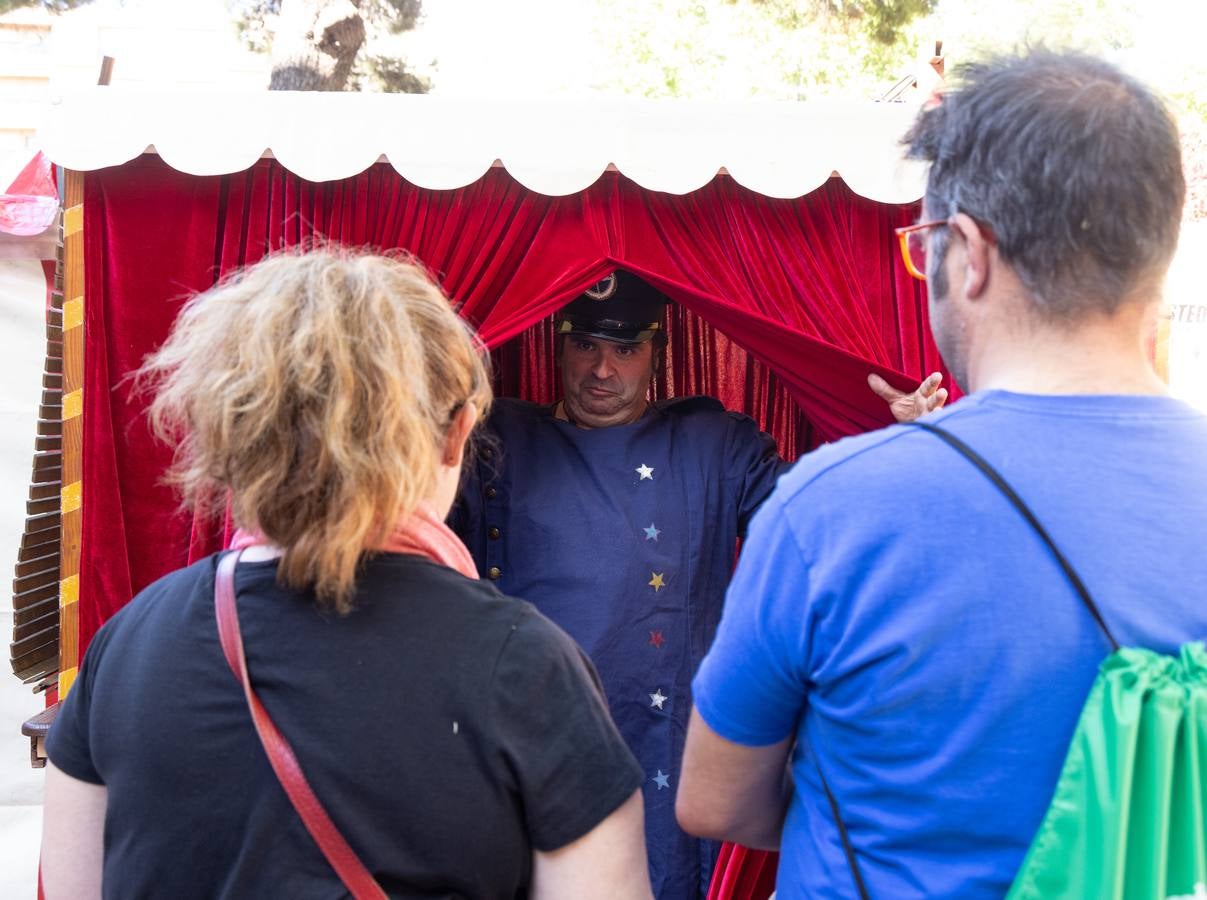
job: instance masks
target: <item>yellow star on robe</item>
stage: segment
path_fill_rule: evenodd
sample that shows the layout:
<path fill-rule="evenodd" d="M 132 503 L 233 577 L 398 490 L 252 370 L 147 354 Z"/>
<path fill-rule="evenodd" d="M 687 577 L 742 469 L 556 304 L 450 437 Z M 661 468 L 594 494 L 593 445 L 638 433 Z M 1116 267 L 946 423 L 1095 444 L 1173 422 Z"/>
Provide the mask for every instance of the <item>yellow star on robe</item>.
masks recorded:
<path fill-rule="evenodd" d="M 652 577 L 651 581 L 647 583 L 654 588 L 656 592 L 665 586 L 664 577 L 663 573 L 657 573 L 651 572 Z"/>

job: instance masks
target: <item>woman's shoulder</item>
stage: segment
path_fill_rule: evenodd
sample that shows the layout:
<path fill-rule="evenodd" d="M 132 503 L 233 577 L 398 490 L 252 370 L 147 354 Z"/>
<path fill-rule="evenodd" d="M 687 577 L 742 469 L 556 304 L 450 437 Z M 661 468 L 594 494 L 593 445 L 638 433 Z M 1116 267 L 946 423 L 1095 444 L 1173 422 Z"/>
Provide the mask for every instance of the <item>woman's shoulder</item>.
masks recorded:
<path fill-rule="evenodd" d="M 202 592 L 208 597 L 212 597 L 214 576 L 220 554 L 216 553 L 164 574 L 141 590 L 112 616 L 106 624 L 141 621 L 162 608 L 165 600 L 174 604 L 195 596 Z"/>
<path fill-rule="evenodd" d="M 481 626 L 509 626 L 535 611 L 527 601 L 501 593 L 491 581 L 468 577 L 452 569 L 424 558 L 405 554 L 379 554 L 368 561 L 357 589 L 364 592 L 364 601 L 373 603 L 392 602 L 392 598 L 408 598 L 403 610 L 429 609 L 456 618 L 471 618 Z"/>
<path fill-rule="evenodd" d="M 171 632 L 188 613 L 199 596 L 212 599 L 213 581 L 217 555 L 171 571 L 149 584 L 107 618 L 88 644 L 88 652 L 95 667 L 104 656 L 122 660 L 140 648 L 155 646 L 158 640 Z"/>

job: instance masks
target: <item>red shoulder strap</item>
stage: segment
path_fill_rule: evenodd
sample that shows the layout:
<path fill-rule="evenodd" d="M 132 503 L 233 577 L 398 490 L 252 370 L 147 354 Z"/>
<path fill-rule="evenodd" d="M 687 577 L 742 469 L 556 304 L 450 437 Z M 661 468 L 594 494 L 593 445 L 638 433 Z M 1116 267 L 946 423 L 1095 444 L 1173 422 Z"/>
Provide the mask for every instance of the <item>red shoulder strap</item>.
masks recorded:
<path fill-rule="evenodd" d="M 385 900 L 386 895 L 335 826 L 309 785 L 289 743 L 279 731 L 251 687 L 237 615 L 233 573 L 242 551 L 226 553 L 219 562 L 215 582 L 215 610 L 221 646 L 234 675 L 242 684 L 254 724 L 273 769 L 298 814 L 325 857 L 355 900 Z"/>

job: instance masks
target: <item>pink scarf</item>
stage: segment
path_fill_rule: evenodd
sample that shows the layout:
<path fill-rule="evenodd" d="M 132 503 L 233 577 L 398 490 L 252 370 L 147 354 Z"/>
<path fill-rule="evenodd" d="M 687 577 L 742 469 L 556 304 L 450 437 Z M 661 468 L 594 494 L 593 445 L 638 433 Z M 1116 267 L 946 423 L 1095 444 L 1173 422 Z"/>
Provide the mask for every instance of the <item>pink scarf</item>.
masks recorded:
<path fill-rule="evenodd" d="M 440 520 L 426 503 L 421 503 L 410 516 L 400 521 L 382 545 L 372 549 L 389 552 L 419 555 L 456 571 L 468 578 L 477 580 L 479 576 L 470 553 L 459 537 Z M 232 539 L 230 549 L 238 550 L 255 545 L 265 545 L 269 543 L 261 534 L 238 529 Z"/>

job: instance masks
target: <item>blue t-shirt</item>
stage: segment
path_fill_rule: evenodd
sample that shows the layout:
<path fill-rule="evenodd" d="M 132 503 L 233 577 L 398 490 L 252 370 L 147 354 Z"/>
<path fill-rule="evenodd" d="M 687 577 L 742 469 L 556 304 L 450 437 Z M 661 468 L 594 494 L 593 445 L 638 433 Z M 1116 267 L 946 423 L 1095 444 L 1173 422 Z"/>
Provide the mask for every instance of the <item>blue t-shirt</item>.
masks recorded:
<path fill-rule="evenodd" d="M 743 745 L 764 746 L 795 736 L 792 767 L 796 787 L 783 832 L 779 899 L 855 896 L 853 882 L 818 774 L 819 763 L 836 796 L 872 897 L 997 898 L 1006 892 L 1050 801 L 1072 732 L 1108 644 L 1038 536 L 985 476 L 938 438 L 919 429 L 897 426 L 828 446 L 802 459 L 759 510 L 730 588 L 717 638 L 692 685 L 701 717 L 719 734 Z M 986 457 L 1026 501 L 1080 574 L 1120 643 L 1171 653 L 1183 642 L 1207 639 L 1207 417 L 1174 399 L 1148 396 L 1038 396 L 992 391 L 970 396 L 926 421 L 940 423 Z"/>

